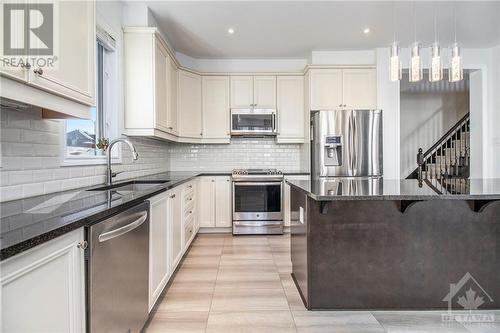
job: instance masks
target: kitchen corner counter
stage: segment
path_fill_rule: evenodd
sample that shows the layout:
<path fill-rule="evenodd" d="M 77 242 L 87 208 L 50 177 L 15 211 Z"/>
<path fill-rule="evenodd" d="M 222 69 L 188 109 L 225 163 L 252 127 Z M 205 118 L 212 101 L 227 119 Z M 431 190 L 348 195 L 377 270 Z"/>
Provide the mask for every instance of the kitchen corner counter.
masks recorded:
<path fill-rule="evenodd" d="M 492 179 L 448 180 L 448 183 L 443 185 L 435 180 L 425 180 L 421 182 L 415 179 L 390 180 L 382 179 L 358 179 L 348 178 L 340 179 L 328 178 L 330 179 L 312 180 L 285 180 L 290 186 L 306 194 L 313 199 L 319 201 L 344 200 L 423 200 L 446 199 L 471 200 L 500 200 L 500 179 Z"/>
<path fill-rule="evenodd" d="M 34 197 L 0 203 L 1 218 L 0 223 L 0 260 L 4 260 L 30 248 L 55 238 L 78 228 L 91 225 L 162 192 L 167 191 L 199 176 L 211 176 L 230 175 L 230 172 L 203 172 L 168 172 L 115 182 L 114 184 L 125 183 L 132 181 L 167 181 L 142 191 L 121 192 L 116 189 L 97 191 L 87 191 L 98 186 L 72 190 Z"/>

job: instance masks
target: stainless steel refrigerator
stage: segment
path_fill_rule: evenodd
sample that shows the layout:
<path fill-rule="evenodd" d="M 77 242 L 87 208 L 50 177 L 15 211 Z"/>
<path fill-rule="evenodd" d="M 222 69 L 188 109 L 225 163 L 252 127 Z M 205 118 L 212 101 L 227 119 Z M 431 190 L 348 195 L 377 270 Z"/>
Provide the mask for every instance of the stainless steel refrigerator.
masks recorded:
<path fill-rule="evenodd" d="M 382 162 L 382 110 L 323 110 L 311 112 L 311 171 L 313 179 L 328 177 L 379 177 L 383 175 Z"/>

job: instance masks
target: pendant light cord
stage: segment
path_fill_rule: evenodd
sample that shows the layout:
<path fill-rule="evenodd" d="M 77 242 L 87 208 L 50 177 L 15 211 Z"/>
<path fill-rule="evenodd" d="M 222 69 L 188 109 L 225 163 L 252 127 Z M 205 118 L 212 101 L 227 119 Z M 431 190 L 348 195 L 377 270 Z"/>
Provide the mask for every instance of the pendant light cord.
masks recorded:
<path fill-rule="evenodd" d="M 413 5 L 413 13 L 414 29 L 414 41 L 417 42 L 417 30 L 416 13 L 416 3 L 414 0 Z"/>
<path fill-rule="evenodd" d="M 393 1 L 393 41 L 396 42 L 396 6 L 395 8 L 396 1 Z"/>
<path fill-rule="evenodd" d="M 454 2 L 453 10 L 454 22 L 454 41 L 456 44 L 457 40 L 457 28 L 456 11 L 456 2 Z"/>
<path fill-rule="evenodd" d="M 438 39 L 437 26 L 437 5 L 435 0 L 434 2 L 434 33 L 435 41 L 436 43 Z"/>

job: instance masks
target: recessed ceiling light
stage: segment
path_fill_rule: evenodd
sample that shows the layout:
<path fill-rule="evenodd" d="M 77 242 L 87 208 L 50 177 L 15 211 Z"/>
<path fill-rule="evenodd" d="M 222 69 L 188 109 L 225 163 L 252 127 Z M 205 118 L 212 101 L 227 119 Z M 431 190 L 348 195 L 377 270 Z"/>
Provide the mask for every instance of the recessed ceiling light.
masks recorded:
<path fill-rule="evenodd" d="M 371 28 L 366 27 L 368 28 L 364 28 L 363 31 L 364 34 L 369 34 L 371 30 L 369 29 Z"/>
<path fill-rule="evenodd" d="M 232 28 L 229 28 L 227 32 L 230 34 L 234 34 L 235 32 L 236 31 Z"/>

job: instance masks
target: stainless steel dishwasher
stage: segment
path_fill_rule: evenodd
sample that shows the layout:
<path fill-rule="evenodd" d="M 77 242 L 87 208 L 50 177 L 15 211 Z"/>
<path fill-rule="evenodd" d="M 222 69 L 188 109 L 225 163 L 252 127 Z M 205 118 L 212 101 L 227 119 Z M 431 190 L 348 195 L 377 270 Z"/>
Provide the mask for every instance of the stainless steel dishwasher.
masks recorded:
<path fill-rule="evenodd" d="M 148 317 L 148 273 L 149 251 L 149 202 L 144 202 L 101 222 L 91 226 L 88 231 L 89 248 L 88 281 L 89 292 L 88 305 L 88 324 L 89 331 L 93 333 L 110 332 L 140 332 Z"/>

